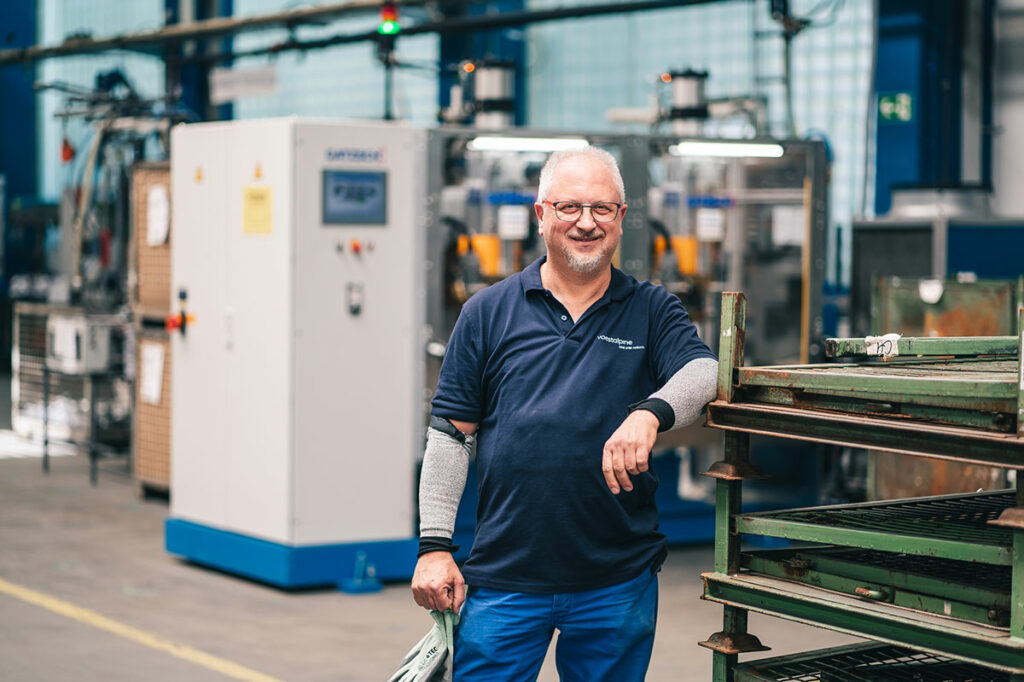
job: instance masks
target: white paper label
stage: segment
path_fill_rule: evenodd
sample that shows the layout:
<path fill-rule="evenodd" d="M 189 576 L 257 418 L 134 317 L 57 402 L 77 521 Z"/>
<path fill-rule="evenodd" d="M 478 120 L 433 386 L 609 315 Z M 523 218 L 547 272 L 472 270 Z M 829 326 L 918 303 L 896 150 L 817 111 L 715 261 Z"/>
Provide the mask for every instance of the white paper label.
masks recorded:
<path fill-rule="evenodd" d="M 871 336 L 865 337 L 866 351 L 866 355 L 871 356 L 894 357 L 899 355 L 898 342 L 902 335 L 895 333 L 891 333 L 881 336 Z"/>
<path fill-rule="evenodd" d="M 500 205 L 497 212 L 497 232 L 500 238 L 506 240 L 521 240 L 527 238 L 529 234 L 529 208 L 523 205 Z"/>
<path fill-rule="evenodd" d="M 140 383 L 140 396 L 143 401 L 155 405 L 159 405 L 161 400 L 164 358 L 164 348 L 162 344 L 143 341 L 140 345 L 141 370 Z"/>
<path fill-rule="evenodd" d="M 777 205 L 772 208 L 772 240 L 774 245 L 779 246 L 794 245 L 798 246 L 803 244 L 805 228 L 805 211 L 803 206 Z"/>
<path fill-rule="evenodd" d="M 696 235 L 698 240 L 707 242 L 712 241 L 722 241 L 725 236 L 725 213 L 722 209 L 706 208 L 701 208 L 696 211 Z"/>
<path fill-rule="evenodd" d="M 146 242 L 147 246 L 155 247 L 166 243 L 169 230 L 169 200 L 167 186 L 159 184 L 150 187 L 148 192 L 147 201 Z"/>

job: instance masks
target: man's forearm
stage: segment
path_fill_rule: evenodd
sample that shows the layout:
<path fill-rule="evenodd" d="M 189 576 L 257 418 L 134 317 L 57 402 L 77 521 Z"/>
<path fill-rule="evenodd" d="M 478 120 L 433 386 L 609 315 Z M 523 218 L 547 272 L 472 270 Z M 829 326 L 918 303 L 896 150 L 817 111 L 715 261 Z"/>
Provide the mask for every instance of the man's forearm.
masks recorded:
<path fill-rule="evenodd" d="M 657 391 L 647 399 L 631 407 L 631 409 L 647 409 L 657 416 L 660 424 L 659 431 L 665 431 L 682 427 L 694 422 L 699 418 L 706 404 L 715 398 L 717 387 L 718 361 L 711 358 L 699 358 L 691 361 L 678 371 Z"/>
<path fill-rule="evenodd" d="M 465 485 L 474 438 L 455 429 L 450 425 L 433 420 L 427 434 L 427 442 L 420 479 L 419 498 L 421 546 L 426 540 L 426 548 L 444 549 L 443 539 L 450 541 L 453 534 L 457 510 Z"/>

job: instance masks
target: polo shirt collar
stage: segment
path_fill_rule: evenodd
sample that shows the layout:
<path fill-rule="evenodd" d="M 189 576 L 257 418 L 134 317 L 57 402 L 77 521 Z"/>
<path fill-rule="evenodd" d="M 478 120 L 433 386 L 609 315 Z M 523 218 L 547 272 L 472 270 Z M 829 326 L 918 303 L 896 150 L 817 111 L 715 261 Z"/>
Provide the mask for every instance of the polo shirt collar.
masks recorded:
<path fill-rule="evenodd" d="M 611 300 L 620 301 L 625 299 L 632 294 L 636 284 L 635 280 L 613 266 L 611 270 L 611 281 L 605 295 L 609 296 Z M 522 272 L 521 280 L 524 292 L 538 291 L 545 292 L 542 282 L 540 272 L 541 265 L 546 261 L 546 255 L 540 257 L 528 266 Z"/>

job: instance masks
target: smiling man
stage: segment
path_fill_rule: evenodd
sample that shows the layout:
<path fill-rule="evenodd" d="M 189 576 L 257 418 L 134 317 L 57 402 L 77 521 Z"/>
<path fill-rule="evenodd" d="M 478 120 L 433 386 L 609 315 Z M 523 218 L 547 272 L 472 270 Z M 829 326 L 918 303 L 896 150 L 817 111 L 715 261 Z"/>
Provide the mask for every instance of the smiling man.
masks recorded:
<path fill-rule="evenodd" d="M 434 399 L 420 486 L 420 556 L 412 582 L 415 601 L 424 608 L 462 612 L 455 636 L 455 681 L 535 680 L 555 630 L 559 631 L 555 664 L 564 682 L 630 682 L 644 680 L 652 649 L 657 610 L 657 574 L 666 553 L 666 538 L 659 533 L 654 495 L 658 483 L 648 460 L 658 432 L 692 423 L 715 393 L 718 361 L 700 338 L 678 299 L 660 287 L 633 279 L 611 265 L 627 207 L 621 175 L 614 157 L 598 148 L 553 153 L 542 170 L 535 207 L 548 254 L 521 272 L 474 295 L 464 307 L 450 339 Z M 474 445 L 477 454 L 479 504 L 474 545 L 461 571 L 451 557 L 454 522 Z"/>

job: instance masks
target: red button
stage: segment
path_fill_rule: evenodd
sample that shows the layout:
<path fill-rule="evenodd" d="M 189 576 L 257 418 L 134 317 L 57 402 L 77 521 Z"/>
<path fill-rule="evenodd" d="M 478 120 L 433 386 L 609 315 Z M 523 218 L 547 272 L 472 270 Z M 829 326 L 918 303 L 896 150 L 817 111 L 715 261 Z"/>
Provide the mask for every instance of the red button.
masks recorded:
<path fill-rule="evenodd" d="M 353 253 L 358 254 L 362 252 L 362 246 L 361 242 L 357 239 L 351 239 L 350 247 Z"/>

